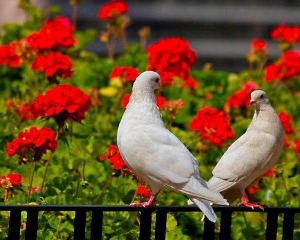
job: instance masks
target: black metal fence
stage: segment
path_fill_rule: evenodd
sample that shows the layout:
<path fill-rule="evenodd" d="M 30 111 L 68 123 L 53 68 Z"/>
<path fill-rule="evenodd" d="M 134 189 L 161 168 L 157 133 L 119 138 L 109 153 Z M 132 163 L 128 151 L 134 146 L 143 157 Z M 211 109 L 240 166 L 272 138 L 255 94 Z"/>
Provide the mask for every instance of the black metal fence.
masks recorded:
<path fill-rule="evenodd" d="M 30 206 L 5 205 L 0 207 L 0 211 L 9 211 L 10 215 L 8 236 L 8 240 L 16 240 L 20 239 L 21 212 L 26 210 L 27 214 L 25 240 L 36 240 L 38 227 L 38 213 L 41 211 L 53 212 L 64 211 L 70 211 L 75 212 L 74 227 L 74 240 L 82 240 L 86 239 L 86 218 L 87 212 L 92 212 L 91 229 L 91 236 L 87 239 L 96 240 L 102 239 L 103 215 L 104 212 L 140 212 L 140 228 L 139 239 L 146 240 L 151 239 L 151 232 L 152 214 L 156 214 L 155 231 L 155 240 L 161 240 L 165 239 L 166 233 L 167 214 L 171 212 L 199 212 L 198 208 L 193 206 L 173 207 L 154 207 L 148 208 L 124 206 L 107 206 L 91 205 L 69 206 L 50 205 Z M 264 211 L 267 215 L 267 219 L 265 240 L 276 240 L 278 227 L 278 216 L 283 213 L 282 240 L 292 240 L 293 238 L 295 215 L 300 214 L 300 208 L 267 207 Z M 221 212 L 220 225 L 220 229 L 219 240 L 231 240 L 231 231 L 232 213 L 237 212 L 263 212 L 259 209 L 252 210 L 244 207 L 224 207 L 218 206 L 214 208 L 216 212 Z M 207 240 L 211 240 L 215 239 L 215 224 L 205 219 L 204 226 L 203 239 Z"/>

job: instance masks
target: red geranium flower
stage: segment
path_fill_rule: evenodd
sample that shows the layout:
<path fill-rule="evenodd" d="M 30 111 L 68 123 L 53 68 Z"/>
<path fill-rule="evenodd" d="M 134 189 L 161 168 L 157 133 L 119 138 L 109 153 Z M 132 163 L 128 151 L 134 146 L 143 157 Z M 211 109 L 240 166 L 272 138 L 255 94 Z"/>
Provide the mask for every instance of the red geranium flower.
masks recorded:
<path fill-rule="evenodd" d="M 279 80 L 286 81 L 295 77 L 299 76 L 300 72 L 300 52 L 296 51 L 286 51 L 279 59 L 277 63 L 268 65 L 265 70 L 265 76 L 264 78 L 266 82 L 270 82 L 275 80 Z"/>
<path fill-rule="evenodd" d="M 156 99 L 157 107 L 158 105 L 159 109 L 163 109 L 165 105 L 166 100 L 165 99 L 165 98 L 161 96 L 157 96 Z M 126 108 L 126 107 L 129 102 L 131 94 L 125 94 L 122 99 L 121 102 L 121 106 L 122 108 Z"/>
<path fill-rule="evenodd" d="M 139 74 L 139 70 L 130 66 L 117 66 L 113 68 L 111 73 L 110 74 L 110 79 L 117 78 L 121 78 L 123 82 L 131 82 L 135 81 L 137 77 Z"/>
<path fill-rule="evenodd" d="M 276 175 L 276 169 L 273 167 L 269 169 L 264 175 L 265 177 L 272 178 Z"/>
<path fill-rule="evenodd" d="M 249 106 L 250 102 L 250 94 L 254 89 L 258 89 L 260 87 L 256 83 L 249 81 L 246 83 L 245 83 L 242 89 L 236 92 L 227 99 L 227 101 L 226 105 L 231 108 L 245 108 Z"/>
<path fill-rule="evenodd" d="M 150 198 L 151 194 L 150 188 L 149 190 L 146 186 L 140 185 L 138 185 L 135 194 L 136 192 L 136 195 L 142 196 L 144 198 Z"/>
<path fill-rule="evenodd" d="M 4 189 L 8 189 L 13 187 L 11 181 L 10 183 L 10 179 L 6 176 L 1 176 L 0 179 L 0 188 Z"/>
<path fill-rule="evenodd" d="M 109 161 L 112 165 L 114 170 L 119 170 L 126 167 L 124 160 L 122 158 L 117 146 L 113 145 L 110 145 L 108 149 L 106 154 L 100 156 L 100 161 L 102 161 L 106 159 L 109 159 Z"/>
<path fill-rule="evenodd" d="M 169 100 L 165 102 L 164 107 L 165 108 L 169 111 L 178 110 L 183 109 L 184 107 L 184 100 L 180 99 L 176 99 L 178 100 Z"/>
<path fill-rule="evenodd" d="M 11 184 L 16 187 L 17 186 L 21 185 L 23 181 L 22 176 L 20 174 L 16 173 L 10 173 L 6 176 L 10 179 Z"/>
<path fill-rule="evenodd" d="M 296 152 L 299 153 L 300 153 L 300 138 L 296 140 L 295 140 L 294 144 Z"/>
<path fill-rule="evenodd" d="M 41 71 L 47 76 L 50 81 L 51 82 L 53 78 L 55 82 L 56 80 L 57 82 L 56 77 L 68 78 L 72 76 L 73 70 L 72 71 L 73 65 L 70 58 L 70 57 L 59 52 L 50 52 L 52 53 L 47 53 L 41 56 L 36 56 L 32 64 L 32 69 L 38 72 Z"/>
<path fill-rule="evenodd" d="M 190 76 L 186 78 L 184 82 L 184 86 L 188 87 L 192 89 L 194 89 L 198 87 L 199 85 L 199 84 L 195 79 Z"/>
<path fill-rule="evenodd" d="M 266 42 L 263 40 L 256 38 L 254 39 L 253 39 L 251 43 L 251 47 L 252 51 L 256 53 L 258 52 L 262 52 L 266 50 Z"/>
<path fill-rule="evenodd" d="M 98 18 L 101 20 L 109 20 L 113 18 L 115 18 L 128 12 L 128 8 L 127 3 L 121 0 L 117 0 L 113 1 L 113 0 L 109 2 L 101 6 L 101 7 L 98 13 Z"/>
<path fill-rule="evenodd" d="M 207 140 L 212 144 L 216 146 L 220 147 L 224 141 L 233 138 L 234 134 L 233 130 L 229 124 L 230 119 L 224 112 L 214 108 L 209 107 L 205 107 L 197 112 L 196 116 L 193 119 L 190 125 L 190 128 L 199 132 L 201 139 Z"/>
<path fill-rule="evenodd" d="M 248 191 L 250 195 L 252 195 L 256 193 L 256 192 L 260 190 L 260 187 L 256 185 L 252 185 L 252 186 L 248 188 Z"/>
<path fill-rule="evenodd" d="M 57 146 L 57 142 L 56 138 L 55 133 L 52 129 L 48 128 L 41 128 L 39 129 L 35 127 L 31 127 L 30 129 L 20 132 L 17 138 L 7 144 L 6 154 L 9 156 L 19 155 L 20 162 L 26 162 L 31 158 L 35 161 L 39 160 L 44 153 L 48 150 L 54 152 Z"/>
<path fill-rule="evenodd" d="M 0 46 L 0 65 L 5 65 L 9 67 L 16 68 L 20 67 L 22 63 L 22 60 L 20 55 L 17 50 L 17 43 L 15 42 L 8 43 L 10 44 Z"/>
<path fill-rule="evenodd" d="M 148 54 L 148 70 L 152 70 L 156 71 L 160 74 L 162 83 L 168 85 L 173 85 L 173 77 L 178 77 L 184 80 L 186 86 L 190 87 L 194 87 L 197 85 L 194 80 L 190 76 L 190 70 L 191 66 L 195 64 L 196 60 L 196 55 L 194 51 L 190 46 L 188 42 L 181 38 L 174 37 L 172 38 L 166 38 L 159 41 L 149 46 L 147 50 Z"/>
<path fill-rule="evenodd" d="M 283 25 L 283 24 L 278 26 L 272 31 L 271 36 L 273 40 L 275 40 L 279 41 L 293 44 L 295 43 L 299 43 L 300 41 L 300 28 L 297 26 L 291 26 Z"/>
<path fill-rule="evenodd" d="M 22 101 L 21 103 L 17 104 L 12 100 L 8 100 L 6 104 L 6 109 L 10 111 L 16 112 L 19 116 L 21 120 L 27 120 L 35 118 L 35 110 L 34 108 L 35 104 L 34 102 L 30 102 Z"/>
<path fill-rule="evenodd" d="M 36 115 L 45 118 L 49 118 L 53 117 L 56 121 L 60 127 L 64 125 L 65 121 L 70 120 L 81 122 L 85 118 L 85 114 L 89 109 L 91 105 L 90 97 L 78 88 L 70 85 L 65 84 L 61 84 L 49 90 L 43 95 L 42 94 L 36 97 L 35 106 Z"/>
<path fill-rule="evenodd" d="M 286 134 L 293 134 L 294 132 L 293 128 L 292 127 L 293 120 L 292 116 L 287 114 L 285 111 L 281 111 L 278 115 L 279 115 L 280 120 L 283 126 L 284 130 Z"/>
<path fill-rule="evenodd" d="M 288 137 L 284 136 L 284 148 L 289 148 L 290 146 Z"/>
<path fill-rule="evenodd" d="M 46 21 L 45 25 L 37 32 L 33 33 L 27 37 L 27 41 L 30 46 L 34 49 L 39 51 L 44 50 L 56 50 L 59 48 L 69 48 L 74 46 L 76 42 L 73 36 L 73 27 L 69 19 L 59 16 L 54 19 Z"/>

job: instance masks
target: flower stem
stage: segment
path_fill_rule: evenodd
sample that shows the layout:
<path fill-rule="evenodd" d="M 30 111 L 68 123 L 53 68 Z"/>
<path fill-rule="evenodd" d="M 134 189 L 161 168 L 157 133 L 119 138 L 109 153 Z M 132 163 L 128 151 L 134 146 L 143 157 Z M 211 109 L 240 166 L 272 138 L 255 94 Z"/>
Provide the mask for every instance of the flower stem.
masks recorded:
<path fill-rule="evenodd" d="M 29 189 L 28 190 L 26 202 L 28 202 L 30 197 L 30 192 L 32 188 L 34 176 L 35 171 L 36 167 L 36 161 L 34 161 L 33 164 L 32 172 L 29 185 Z"/>
<path fill-rule="evenodd" d="M 100 198 L 105 192 L 111 182 L 113 178 L 114 174 L 112 174 L 106 181 L 104 186 L 101 191 L 93 201 L 93 204 L 97 203 Z"/>
<path fill-rule="evenodd" d="M 41 189 L 40 193 L 41 192 L 42 195 L 43 193 L 43 191 L 45 182 L 48 169 L 50 162 L 51 156 L 52 158 L 53 153 L 51 153 L 47 159 L 46 165 L 42 181 Z"/>

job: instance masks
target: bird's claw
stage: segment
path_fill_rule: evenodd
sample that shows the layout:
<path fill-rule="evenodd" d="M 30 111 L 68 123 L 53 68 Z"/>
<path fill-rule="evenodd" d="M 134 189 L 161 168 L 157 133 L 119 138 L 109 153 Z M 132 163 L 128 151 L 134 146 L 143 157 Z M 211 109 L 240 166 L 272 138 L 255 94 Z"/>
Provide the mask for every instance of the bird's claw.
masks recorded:
<path fill-rule="evenodd" d="M 130 206 L 141 207 L 150 207 L 154 206 L 154 204 L 150 202 L 151 203 L 147 202 L 137 203 L 138 202 L 136 202 L 130 203 Z"/>
<path fill-rule="evenodd" d="M 246 201 L 242 201 L 242 202 L 237 205 L 239 206 L 243 206 L 251 208 L 253 210 L 255 209 L 253 208 L 258 208 L 264 211 L 264 207 L 261 205 L 255 203 L 251 203 Z"/>

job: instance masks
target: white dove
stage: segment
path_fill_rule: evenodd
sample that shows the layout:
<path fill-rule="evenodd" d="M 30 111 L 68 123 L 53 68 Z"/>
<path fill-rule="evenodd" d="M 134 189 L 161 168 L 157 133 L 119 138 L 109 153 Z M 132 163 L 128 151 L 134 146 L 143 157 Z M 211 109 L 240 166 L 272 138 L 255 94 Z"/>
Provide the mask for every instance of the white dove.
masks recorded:
<path fill-rule="evenodd" d="M 160 89 L 160 77 L 156 72 L 150 71 L 145 71 L 136 78 L 132 90 L 132 95 L 124 113 L 118 128 L 117 139 L 117 144 L 122 157 L 127 165 L 149 184 L 151 188 L 151 196 L 148 202 L 131 204 L 145 207 L 155 205 L 155 199 L 162 187 L 166 186 L 177 192 L 185 194 L 200 208 L 210 221 L 216 222 L 216 216 L 210 204 L 213 203 L 223 205 L 228 205 L 227 201 L 224 199 L 220 193 L 212 191 L 207 188 L 207 183 L 200 177 L 197 164 L 194 157 L 180 140 L 167 129 L 165 128 L 158 108 L 156 104 L 155 90 Z"/>
<path fill-rule="evenodd" d="M 281 122 L 270 103 L 268 98 L 265 92 L 261 90 L 256 90 L 251 93 L 250 105 L 255 105 L 255 112 L 252 121 L 245 133 L 230 146 L 218 162 L 213 171 L 213 176 L 208 182 L 208 187 L 212 190 L 219 192 L 230 201 L 242 196 L 242 202 L 239 204 L 249 207 L 259 207 L 263 209 L 263 207 L 257 204 L 250 202 L 246 192 L 247 187 L 261 178 L 265 172 L 275 165 L 283 147 L 283 130 Z"/>

